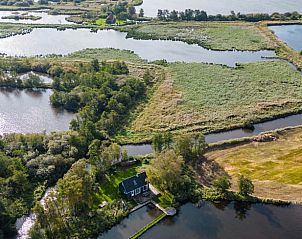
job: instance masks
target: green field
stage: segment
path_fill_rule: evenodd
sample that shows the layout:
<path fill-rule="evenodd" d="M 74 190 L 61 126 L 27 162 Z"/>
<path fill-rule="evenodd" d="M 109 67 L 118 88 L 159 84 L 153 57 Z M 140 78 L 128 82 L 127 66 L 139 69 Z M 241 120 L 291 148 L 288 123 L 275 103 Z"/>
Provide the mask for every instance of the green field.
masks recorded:
<path fill-rule="evenodd" d="M 106 23 L 106 19 L 105 18 L 101 18 L 97 20 L 96 19 L 96 24 L 100 26 L 109 26 L 111 25 Z M 122 20 L 117 20 L 116 23 L 116 25 L 124 25 L 126 22 Z"/>
<path fill-rule="evenodd" d="M 167 71 L 166 80 L 159 86 L 150 102 L 143 111 L 133 123 L 130 131 L 147 135 L 151 132 L 167 130 L 200 130 L 205 133 L 242 126 L 246 123 L 253 122 L 258 122 L 265 119 L 272 119 L 285 114 L 302 111 L 302 77 L 300 73 L 294 70 L 284 61 L 269 61 L 255 63 L 243 64 L 237 68 L 231 68 L 223 66 L 194 63 L 178 63 L 170 64 Z"/>
<path fill-rule="evenodd" d="M 231 177 L 235 186 L 237 179 L 240 174 L 246 175 L 252 179 L 255 185 L 255 194 L 258 196 L 278 199 L 298 201 L 302 202 L 302 128 L 297 128 L 295 129 L 285 130 L 273 133 L 278 139 L 275 141 L 262 143 L 254 142 L 249 143 L 239 146 L 230 147 L 226 149 L 217 149 L 206 154 L 207 159 L 216 161 Z"/>
<path fill-rule="evenodd" d="M 183 22 L 173 23 L 165 23 L 161 22 L 157 23 L 146 24 L 136 27 L 129 31 L 128 36 L 136 38 L 151 39 L 163 39 L 180 40 L 185 42 L 198 44 L 206 48 L 218 50 L 231 50 L 235 49 L 240 50 L 252 50 L 273 49 L 274 45 L 273 42 L 263 35 L 253 24 L 245 23 L 233 23 L 235 22 L 225 23 L 222 22 L 218 23 L 213 22 L 209 23 Z"/>
<path fill-rule="evenodd" d="M 131 166 L 133 167 L 125 168 L 119 168 L 113 172 L 108 172 L 105 176 L 105 180 L 101 183 L 99 192 L 97 195 L 100 201 L 106 201 L 110 203 L 115 200 L 119 200 L 122 196 L 119 189 L 119 183 L 123 181 L 125 179 L 132 176 L 136 175 L 141 170 L 141 166 Z"/>

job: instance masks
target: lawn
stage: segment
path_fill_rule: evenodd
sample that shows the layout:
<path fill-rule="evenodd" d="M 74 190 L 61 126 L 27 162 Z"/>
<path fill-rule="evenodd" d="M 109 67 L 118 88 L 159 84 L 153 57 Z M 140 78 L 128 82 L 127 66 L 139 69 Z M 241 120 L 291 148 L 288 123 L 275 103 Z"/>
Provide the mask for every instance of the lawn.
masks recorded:
<path fill-rule="evenodd" d="M 160 131 L 199 130 L 205 133 L 242 126 L 248 122 L 258 122 L 265 119 L 272 119 L 285 114 L 295 112 L 301 111 L 302 107 L 302 77 L 300 73 L 294 70 L 284 61 L 270 61 L 268 62 L 263 62 L 244 64 L 237 68 L 232 68 L 216 65 L 212 65 L 193 63 L 188 64 L 184 63 L 178 63 L 170 64 L 167 70 L 166 78 L 156 91 L 149 103 L 132 124 L 130 131 L 137 134 L 150 135 L 150 132 Z"/>
<path fill-rule="evenodd" d="M 236 180 L 240 174 L 246 175 L 254 181 L 255 187 L 255 195 L 269 198 L 273 198 L 287 200 L 294 200 L 302 202 L 302 127 L 299 128 L 280 131 L 274 134 L 278 136 L 278 140 L 270 142 L 261 143 L 255 142 L 250 143 L 225 149 L 219 149 L 206 154 L 207 159 L 216 161 L 231 177 L 235 187 L 236 183 Z"/>
<path fill-rule="evenodd" d="M 205 22 L 201 23 L 191 22 L 187 22 L 167 23 L 162 22 L 158 23 L 146 24 L 136 27 L 129 31 L 128 36 L 141 39 L 164 39 L 179 40 L 190 43 L 195 43 L 208 49 L 223 50 L 231 50 L 235 49 L 240 50 L 250 50 L 275 49 L 275 44 L 256 27 L 252 24 L 248 23 L 228 22 L 230 23 L 222 22 L 219 23 L 215 22 Z"/>
<path fill-rule="evenodd" d="M 140 165 L 136 165 L 127 168 L 121 167 L 119 167 L 115 170 L 106 174 L 105 179 L 102 183 L 101 183 L 99 192 L 97 195 L 98 199 L 99 197 L 100 202 L 104 201 L 111 202 L 119 199 L 123 196 L 122 195 L 119 190 L 119 183 L 123 181 L 123 180 L 127 178 L 135 175 L 142 171 L 142 166 Z"/>

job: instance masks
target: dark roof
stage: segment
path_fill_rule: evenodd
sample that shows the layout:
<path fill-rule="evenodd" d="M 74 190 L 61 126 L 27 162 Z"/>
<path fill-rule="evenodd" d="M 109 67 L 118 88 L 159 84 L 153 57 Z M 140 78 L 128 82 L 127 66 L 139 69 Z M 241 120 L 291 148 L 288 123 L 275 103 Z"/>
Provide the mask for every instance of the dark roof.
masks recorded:
<path fill-rule="evenodd" d="M 121 184 L 124 188 L 126 193 L 127 193 L 145 185 L 146 185 L 146 179 L 147 177 L 146 172 L 142 172 L 142 173 L 136 175 L 128 178 L 121 182 Z"/>

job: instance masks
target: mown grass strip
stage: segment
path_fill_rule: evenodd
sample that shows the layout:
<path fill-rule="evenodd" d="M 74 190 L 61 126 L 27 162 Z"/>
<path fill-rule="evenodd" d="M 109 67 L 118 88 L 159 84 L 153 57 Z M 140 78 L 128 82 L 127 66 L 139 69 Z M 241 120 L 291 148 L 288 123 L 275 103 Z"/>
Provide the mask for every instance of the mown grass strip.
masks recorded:
<path fill-rule="evenodd" d="M 158 223 L 159 222 L 164 218 L 167 216 L 164 212 L 163 214 L 162 214 L 156 218 L 151 222 L 142 228 L 132 236 L 128 238 L 130 239 L 134 239 L 138 238 L 148 230 Z"/>

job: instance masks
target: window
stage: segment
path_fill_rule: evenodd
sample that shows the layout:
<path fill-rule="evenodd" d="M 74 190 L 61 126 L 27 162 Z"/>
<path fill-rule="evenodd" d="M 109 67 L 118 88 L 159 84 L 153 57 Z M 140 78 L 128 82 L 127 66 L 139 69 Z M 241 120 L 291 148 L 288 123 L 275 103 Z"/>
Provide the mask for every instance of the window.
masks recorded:
<path fill-rule="evenodd" d="M 134 196 L 134 191 L 131 191 L 131 196 Z"/>
<path fill-rule="evenodd" d="M 140 188 L 136 188 L 138 189 L 135 189 L 135 195 L 137 195 L 141 192 Z"/>
<path fill-rule="evenodd" d="M 144 185 L 143 187 L 143 191 L 147 191 L 148 189 L 148 185 Z"/>

